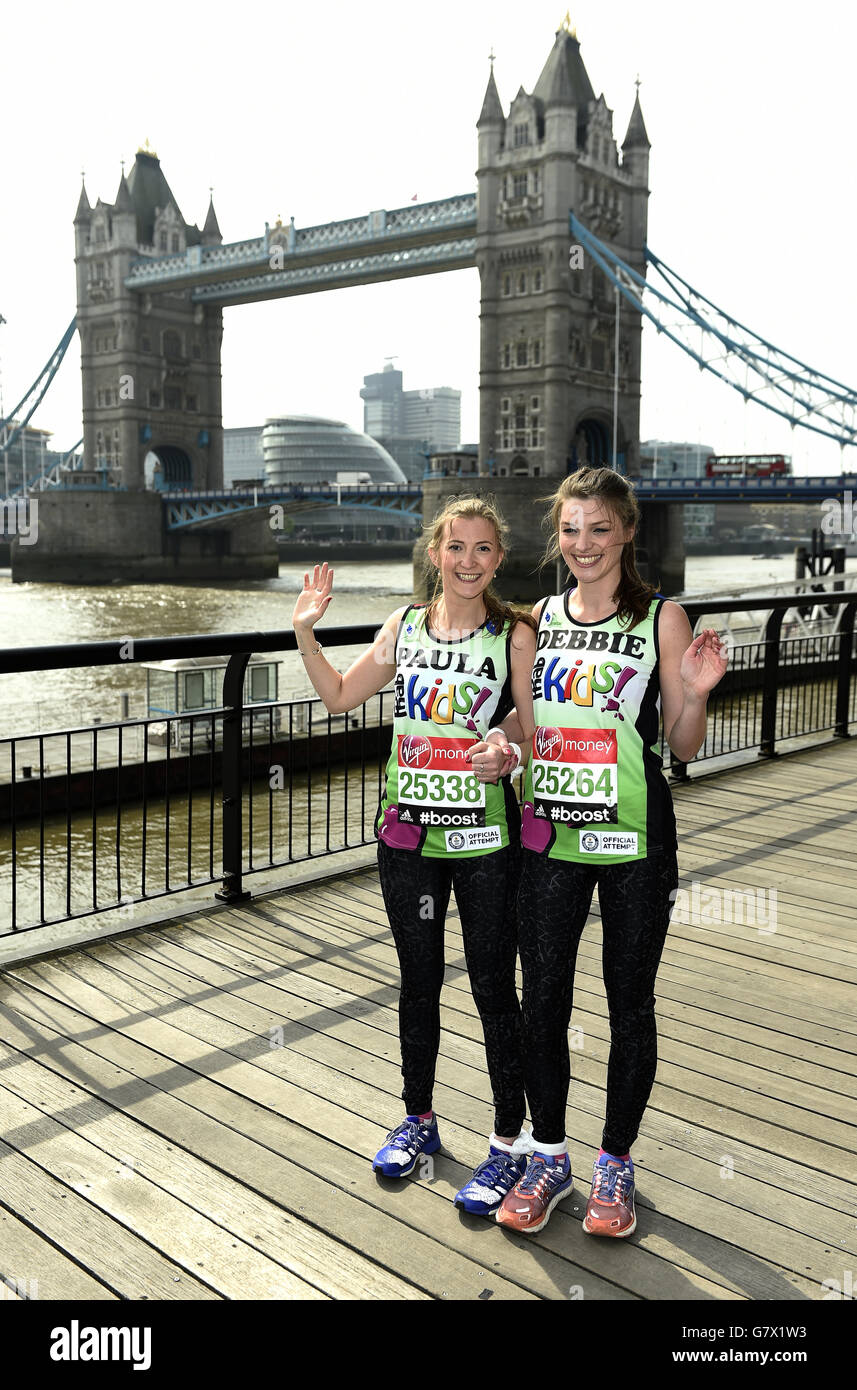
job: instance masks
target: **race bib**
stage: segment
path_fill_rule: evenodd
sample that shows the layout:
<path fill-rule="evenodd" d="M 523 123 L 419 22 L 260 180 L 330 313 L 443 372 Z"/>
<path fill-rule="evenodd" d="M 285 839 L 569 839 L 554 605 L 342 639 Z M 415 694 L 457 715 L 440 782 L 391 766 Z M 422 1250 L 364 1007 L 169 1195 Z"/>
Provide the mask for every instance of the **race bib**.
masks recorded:
<path fill-rule="evenodd" d="M 485 825 L 485 786 L 477 778 L 466 758 L 466 752 L 474 746 L 474 739 L 433 738 L 420 734 L 398 735 L 398 822 L 427 826 L 456 827 L 480 827 Z"/>
<path fill-rule="evenodd" d="M 533 743 L 532 783 L 534 815 L 539 818 L 578 826 L 591 823 L 618 823 L 617 733 L 615 729 L 562 729 L 555 727 L 538 727 L 535 732 Z"/>

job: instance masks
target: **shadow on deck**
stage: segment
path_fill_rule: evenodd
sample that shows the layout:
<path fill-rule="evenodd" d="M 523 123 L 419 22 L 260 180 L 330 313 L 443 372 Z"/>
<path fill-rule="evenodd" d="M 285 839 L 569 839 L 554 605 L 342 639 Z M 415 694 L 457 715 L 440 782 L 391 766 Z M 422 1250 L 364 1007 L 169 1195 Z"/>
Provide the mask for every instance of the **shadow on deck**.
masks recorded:
<path fill-rule="evenodd" d="M 613 1243 L 585 1236 L 580 1225 L 602 1124 L 608 1037 L 596 909 L 579 951 L 568 1129 L 577 1187 L 538 1238 L 519 1238 L 452 1208 L 452 1197 L 484 1150 L 493 1117 L 479 1026 L 469 990 L 457 917 L 450 914 L 437 1093 L 443 1148 L 425 1172 L 396 1185 L 374 1177 L 368 1161 L 401 1111 L 397 1027 L 397 965 L 373 868 L 7 968 L 0 978 L 0 1270 L 8 1296 L 41 1299 L 372 1299 L 819 1300 L 857 1261 L 857 1083 L 855 1079 L 857 932 L 853 910 L 857 744 L 840 743 L 694 781 L 676 792 L 683 888 L 658 979 L 660 1071 L 637 1146 L 638 1228 L 631 1240 Z"/>

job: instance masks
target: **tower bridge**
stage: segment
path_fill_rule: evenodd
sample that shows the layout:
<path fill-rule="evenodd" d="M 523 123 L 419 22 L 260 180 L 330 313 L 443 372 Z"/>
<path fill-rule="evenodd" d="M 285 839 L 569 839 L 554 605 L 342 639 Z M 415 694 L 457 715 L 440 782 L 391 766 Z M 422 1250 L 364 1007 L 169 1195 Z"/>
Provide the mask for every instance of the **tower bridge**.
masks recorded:
<path fill-rule="evenodd" d="M 211 198 L 202 227 L 185 220 L 154 150 L 141 149 L 111 204 L 81 191 L 74 224 L 83 399 L 83 464 L 63 494 L 90 539 L 82 552 L 128 573 L 157 572 L 132 552 L 159 528 L 166 575 L 179 575 L 194 526 L 207 530 L 207 554 L 245 556 L 269 545 L 261 507 L 222 495 L 221 345 L 224 307 L 360 284 L 475 267 L 480 277 L 480 416 L 477 470 L 466 486 L 495 492 L 512 521 L 515 548 L 504 575 L 512 588 L 531 580 L 543 540 L 533 499 L 580 464 L 606 464 L 639 477 L 641 317 L 650 316 L 707 371 L 791 421 L 851 444 L 857 442 L 857 394 L 768 344 L 701 296 L 650 251 L 646 243 L 650 145 L 638 91 L 621 147 L 613 134 L 613 112 L 591 82 L 569 21 L 560 26 L 532 92 L 521 86 L 505 111 L 491 67 L 478 121 L 477 191 L 394 210 L 376 209 L 316 227 L 278 223 L 242 240 L 224 243 Z M 678 492 L 671 481 L 643 488 L 643 544 L 657 557 L 665 586 L 683 584 L 682 500 L 733 500 L 728 486 L 716 489 L 696 480 Z M 55 530 L 70 531 L 61 508 L 48 507 L 39 523 L 43 541 L 26 552 L 27 578 L 60 577 L 50 563 Z M 430 513 L 463 479 L 432 474 L 424 482 L 422 510 Z M 164 486 L 185 500 L 164 502 L 147 489 L 145 459 L 155 454 Z M 779 485 L 742 479 L 740 498 L 766 501 Z M 818 480 L 790 480 L 788 501 L 818 496 Z M 692 349 L 673 325 L 676 315 L 692 328 L 694 344 L 712 337 L 713 350 Z M 100 501 L 83 499 L 87 478 L 100 484 Z M 824 496 L 841 496 L 850 481 L 843 475 Z M 227 533 L 231 524 L 244 529 L 236 551 Z M 109 525 L 93 522 L 110 506 L 115 514 Z M 205 559 L 202 546 L 193 573 L 201 578 Z M 360 505 L 400 506 L 389 497 Z M 52 379 L 62 351 L 41 378 Z M 667 287 L 650 293 L 655 273 Z M 269 572 L 275 558 L 269 552 L 260 572 Z M 211 533 L 218 520 L 227 530 L 218 538 Z"/>

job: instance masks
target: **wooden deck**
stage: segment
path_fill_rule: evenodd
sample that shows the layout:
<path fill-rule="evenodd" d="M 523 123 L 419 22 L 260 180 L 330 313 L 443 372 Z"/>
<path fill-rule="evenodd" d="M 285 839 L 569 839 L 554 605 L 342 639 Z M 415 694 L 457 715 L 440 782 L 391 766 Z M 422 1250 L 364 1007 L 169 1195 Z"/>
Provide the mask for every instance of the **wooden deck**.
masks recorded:
<path fill-rule="evenodd" d="M 15 966 L 0 975 L 0 1272 L 10 1297 L 87 1299 L 816 1300 L 857 1264 L 857 1023 L 857 927 L 853 911 L 857 742 L 828 746 L 699 780 L 676 791 L 688 922 L 674 921 L 658 980 L 661 1066 L 637 1146 L 639 1229 L 629 1242 L 588 1238 L 580 1228 L 592 1157 L 600 1136 L 608 1042 L 596 909 L 581 944 L 577 980 L 569 1135 L 578 1188 L 537 1238 L 514 1237 L 487 1221 L 459 1216 L 451 1197 L 483 1153 L 492 1118 L 479 1024 L 468 988 L 456 916 L 451 916 L 437 1092 L 443 1147 L 427 1174 L 395 1185 L 373 1177 L 368 1160 L 401 1111 L 396 1011 L 396 962 L 373 869 Z M 738 921 L 724 890 L 763 892 L 756 922 Z"/>

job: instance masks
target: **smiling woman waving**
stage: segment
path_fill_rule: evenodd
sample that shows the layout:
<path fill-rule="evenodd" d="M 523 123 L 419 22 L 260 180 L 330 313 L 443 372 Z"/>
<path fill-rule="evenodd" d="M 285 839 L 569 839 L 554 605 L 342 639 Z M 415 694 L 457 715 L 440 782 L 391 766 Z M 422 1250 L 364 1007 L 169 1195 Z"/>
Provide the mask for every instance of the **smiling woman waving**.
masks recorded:
<path fill-rule="evenodd" d="M 464 1210 L 488 1216 L 525 1171 L 530 1134 L 522 1128 L 525 1110 L 521 1052 L 520 1009 L 515 987 L 516 934 L 515 905 L 519 867 L 519 811 L 507 777 L 496 784 L 497 750 L 484 748 L 487 734 L 516 705 L 524 737 L 531 735 L 530 680 L 535 652 L 534 620 L 499 601 L 490 584 L 504 556 L 502 517 L 485 498 L 452 498 L 430 528 L 428 557 L 437 575 L 434 597 L 428 605 L 410 605 L 391 614 L 374 643 L 343 676 L 328 663 L 312 632 L 332 598 L 333 572 L 325 565 L 308 575 L 294 610 L 293 624 L 309 678 L 330 713 L 345 713 L 394 680 L 394 735 L 376 827 L 380 881 L 401 970 L 399 1013 L 405 1118 L 391 1130 L 372 1164 L 378 1175 L 398 1179 L 412 1172 L 421 1157 L 438 1151 L 441 1141 L 432 1102 L 440 1033 L 440 996 L 444 975 L 444 924 L 451 891 L 455 893 L 473 997 L 481 1019 L 494 1103 L 494 1128 L 485 1158 L 454 1200 Z"/>
<path fill-rule="evenodd" d="M 526 1174 L 498 1207 L 497 1221 L 525 1234 L 542 1230 L 554 1206 L 573 1189 L 564 1122 L 570 1077 L 568 1035 L 578 945 L 597 884 L 603 937 L 602 958 L 610 1027 L 605 1124 L 583 1225 L 586 1233 L 624 1238 L 635 1230 L 634 1167 L 630 1154 L 654 1080 L 657 1058 L 654 987 L 677 883 L 675 817 L 658 749 L 660 717 L 671 749 L 684 761 L 693 757 L 705 738 L 707 697 L 727 667 L 717 634 L 707 629 L 694 640 L 683 608 L 662 598 L 636 571 L 634 537 L 639 515 L 631 484 L 610 468 L 582 469 L 565 478 L 551 502 L 549 559 L 563 556 L 573 585 L 535 607 L 539 633 L 532 682 L 534 734 L 525 793 L 519 925 L 526 1090 L 532 1118 L 534 1151 Z M 504 725 L 515 737 L 514 715 Z"/>

